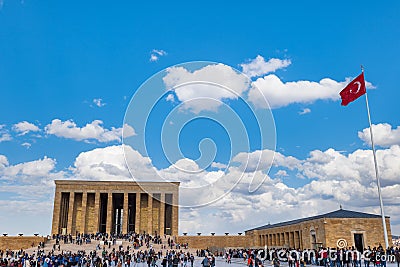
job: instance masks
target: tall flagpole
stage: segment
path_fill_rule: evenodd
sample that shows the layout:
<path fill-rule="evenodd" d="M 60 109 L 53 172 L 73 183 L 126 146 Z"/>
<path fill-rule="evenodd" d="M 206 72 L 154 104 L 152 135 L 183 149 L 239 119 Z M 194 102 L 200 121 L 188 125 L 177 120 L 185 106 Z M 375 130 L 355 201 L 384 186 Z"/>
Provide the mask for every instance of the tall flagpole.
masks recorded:
<path fill-rule="evenodd" d="M 378 168 L 376 154 L 373 138 L 373 134 L 371 121 L 370 114 L 367 92 L 365 94 L 367 112 L 368 114 L 368 118 L 370 129 L 371 144 L 373 153 L 374 160 L 375 174 L 377 183 L 379 199 L 380 203 L 380 208 L 382 220 L 384 234 L 385 246 L 386 250 L 389 246 L 387 230 L 384 212 L 382 196 L 381 191 L 380 178 L 378 172 Z M 363 66 L 361 66 L 362 72 L 364 72 L 364 70 Z"/>

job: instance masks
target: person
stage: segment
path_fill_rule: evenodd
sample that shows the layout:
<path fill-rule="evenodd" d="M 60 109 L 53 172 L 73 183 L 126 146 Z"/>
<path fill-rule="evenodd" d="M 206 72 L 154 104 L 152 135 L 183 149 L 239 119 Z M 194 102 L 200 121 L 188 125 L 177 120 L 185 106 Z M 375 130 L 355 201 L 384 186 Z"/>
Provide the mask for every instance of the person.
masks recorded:
<path fill-rule="evenodd" d="M 174 267 L 178 267 L 178 266 L 180 262 L 180 260 L 177 255 L 175 255 L 172 262 L 172 266 Z"/>
<path fill-rule="evenodd" d="M 201 265 L 204 267 L 209 267 L 210 266 L 210 262 L 207 256 L 205 255 L 204 259 L 202 260 Z"/>
<path fill-rule="evenodd" d="M 364 252 L 362 256 L 364 260 L 364 267 L 370 267 L 370 256 L 371 252 L 370 252 L 369 248 L 366 248 L 365 247 Z"/>
<path fill-rule="evenodd" d="M 194 265 L 194 259 L 195 259 L 193 254 L 191 254 L 190 257 L 191 267 L 195 266 Z"/>
<path fill-rule="evenodd" d="M 165 256 L 162 261 L 161 263 L 162 267 L 167 267 L 167 256 Z"/>
<path fill-rule="evenodd" d="M 156 263 L 157 262 L 157 258 L 158 257 L 155 256 L 151 257 L 151 267 L 158 267 Z"/>
<path fill-rule="evenodd" d="M 280 267 L 280 262 L 277 256 L 274 256 L 273 260 L 272 261 L 272 265 L 275 267 Z"/>
<path fill-rule="evenodd" d="M 300 267 L 306 267 L 306 263 L 304 259 L 302 258 L 304 257 L 300 257 Z"/>
<path fill-rule="evenodd" d="M 211 267 L 215 267 L 215 259 L 214 255 L 212 255 L 211 260 Z"/>
<path fill-rule="evenodd" d="M 400 267 L 400 249 L 398 248 L 396 248 L 395 253 L 394 251 L 397 264 L 397 267 Z"/>
<path fill-rule="evenodd" d="M 187 255 L 183 255 L 183 267 L 187 267 L 188 258 Z"/>
<path fill-rule="evenodd" d="M 249 267 L 253 267 L 254 265 L 252 256 L 251 254 L 249 258 L 248 256 L 247 265 Z"/>
<path fill-rule="evenodd" d="M 292 253 L 288 253 L 288 266 L 290 267 L 294 267 L 294 260 L 291 254 Z"/>

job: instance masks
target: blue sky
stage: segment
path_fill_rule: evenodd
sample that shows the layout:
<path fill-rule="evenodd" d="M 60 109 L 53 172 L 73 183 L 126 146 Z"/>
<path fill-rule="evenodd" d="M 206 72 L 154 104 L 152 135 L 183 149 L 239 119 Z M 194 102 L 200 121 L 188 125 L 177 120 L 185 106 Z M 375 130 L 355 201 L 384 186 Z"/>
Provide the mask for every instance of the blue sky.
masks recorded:
<path fill-rule="evenodd" d="M 270 103 L 276 129 L 276 157 L 272 168 L 244 170 L 238 151 L 254 156 L 258 151 L 272 147 L 257 145 L 257 128 L 240 100 L 224 99 L 224 106 L 233 108 L 237 114 L 241 114 L 247 130 L 255 144 L 246 150 L 237 143 L 230 144 L 227 131 L 233 124 L 218 125 L 208 120 L 196 120 L 183 129 L 179 142 L 185 159 L 172 155 L 181 165 L 192 170 L 200 167 L 194 162 L 200 155 L 198 144 L 205 138 L 211 138 L 218 150 L 213 165 L 197 176 L 184 179 L 174 172 L 157 145 L 157 131 L 166 121 L 164 115 L 183 102 L 175 90 L 175 101 L 164 101 L 148 126 L 154 134 L 147 136 L 149 145 L 148 156 L 132 144 L 132 162 L 140 162 L 138 172 L 145 172 L 153 167 L 167 176 L 190 184 L 192 179 L 212 181 L 223 172 L 228 176 L 248 175 L 240 185 L 223 199 L 200 209 L 181 209 L 180 232 L 227 232 L 223 227 L 229 221 L 233 232 L 239 232 L 257 225 L 330 211 L 342 204 L 346 208 L 374 213 L 379 212 L 374 184 L 367 132 L 368 125 L 364 96 L 346 107 L 341 107 L 338 93 L 349 79 L 360 74 L 360 64 L 364 64 L 366 80 L 371 83 L 368 91 L 373 123 L 377 125 L 375 131 L 385 196 L 386 212 L 392 219 L 393 232 L 400 233 L 399 147 L 400 143 L 399 116 L 400 108 L 397 102 L 400 96 L 397 86 L 400 39 L 400 4 L 395 0 L 383 4 L 373 1 L 335 1 L 323 3 L 319 1 L 268 2 L 264 1 L 235 4 L 227 4 L 211 1 L 196 3 L 145 2 L 63 1 L 0 0 L 0 163 L 0 216 L 3 220 L 0 231 L 12 233 L 49 233 L 50 227 L 54 179 L 125 179 L 129 176 L 121 156 L 122 129 L 126 110 L 131 99 L 144 82 L 160 71 L 157 90 L 166 93 L 166 84 L 162 79 L 168 72 L 165 68 L 191 61 L 208 61 L 222 63 L 252 76 L 245 68 L 252 65 L 258 71 L 249 81 L 250 87 L 243 91 L 244 102 L 252 104 L 257 112 L 269 112 L 248 95 L 252 85 L 258 86 Z M 176 120 L 205 115 L 228 119 L 222 108 L 212 111 L 191 112 L 189 108 L 176 114 Z M 259 175 L 269 175 L 256 193 L 246 192 L 248 180 Z M 128 124 L 131 138 L 141 138 L 138 126 Z M 134 104 L 130 114 L 134 117 L 144 109 Z M 4 215 L 12 211 L 16 213 L 17 223 Z M 213 151 L 212 142 L 206 141 L 204 151 Z M 229 163 L 235 161 L 231 169 L 215 165 Z M 232 146 L 240 148 L 231 155 Z M 18 218 L 30 218 L 28 224 Z M 166 128 L 175 126 L 167 121 Z"/>

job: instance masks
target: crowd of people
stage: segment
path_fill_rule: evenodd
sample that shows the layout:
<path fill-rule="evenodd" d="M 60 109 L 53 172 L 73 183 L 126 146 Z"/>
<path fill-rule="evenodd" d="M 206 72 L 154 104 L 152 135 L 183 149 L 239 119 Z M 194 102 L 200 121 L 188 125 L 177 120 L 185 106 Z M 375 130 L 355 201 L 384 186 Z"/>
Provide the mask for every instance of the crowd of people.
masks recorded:
<path fill-rule="evenodd" d="M 193 267 L 194 259 L 193 254 L 185 253 L 181 251 L 167 250 L 164 254 L 161 250 L 157 252 L 153 249 L 146 250 L 130 251 L 127 247 L 127 249 L 116 250 L 114 247 L 109 253 L 106 249 L 100 252 L 95 250 L 88 253 L 83 250 L 75 253 L 64 251 L 55 254 L 53 250 L 49 253 L 29 254 L 22 250 L 14 252 L 0 252 L 0 266 L 5 267 L 91 267 L 133 267 L 137 266 L 137 263 L 145 263 L 149 267 L 155 267 L 157 262 L 164 267 L 189 267 L 189 263 Z"/>
<path fill-rule="evenodd" d="M 36 250 L 30 254 L 23 250 L 13 251 L 0 251 L 0 267 L 134 267 L 139 263 L 146 263 L 148 267 L 155 267 L 157 263 L 165 267 L 189 267 L 193 267 L 194 259 L 193 255 L 178 249 L 182 247 L 187 248 L 187 244 L 176 244 L 172 238 L 164 236 L 164 243 L 162 237 L 158 235 L 152 236 L 148 234 L 139 234 L 133 233 L 121 235 L 97 234 L 77 234 L 76 236 L 68 235 L 54 235 L 51 237 L 54 241 L 50 250 L 45 251 L 45 243 L 40 242 Z M 66 244 L 73 244 L 79 246 L 76 252 L 61 250 L 61 247 Z M 78 249 L 84 244 L 90 244 L 93 242 L 97 242 L 96 249 L 89 251 L 82 249 Z M 152 247 L 157 243 L 161 249 L 157 251 Z M 122 244 L 122 240 L 126 241 L 130 244 L 125 247 Z"/>
<path fill-rule="evenodd" d="M 399 247 L 391 247 L 385 250 L 381 246 L 372 248 L 370 247 L 366 248 L 361 252 L 354 247 L 342 248 L 321 248 L 317 250 L 313 250 L 309 249 L 300 251 L 301 250 L 287 249 L 273 249 L 273 248 L 249 250 L 241 249 L 229 249 L 225 251 L 225 259 L 227 263 L 231 263 L 232 258 L 236 258 L 243 259 L 249 267 L 259 267 L 264 266 L 265 262 L 269 262 L 275 266 L 279 266 L 281 261 L 287 262 L 289 267 L 304 267 L 307 265 L 311 265 L 329 267 L 386 267 L 388 262 L 393 263 L 397 263 L 398 267 L 400 266 L 400 251 Z"/>
<path fill-rule="evenodd" d="M 207 249 L 198 250 L 193 254 L 187 251 L 188 244 L 176 244 L 173 239 L 165 236 L 132 233 L 121 235 L 99 234 L 85 235 L 55 235 L 51 237 L 54 241 L 51 248 L 40 242 L 36 251 L 29 253 L 23 250 L 13 251 L 0 251 L 0 267 L 137 267 L 138 262 L 150 267 L 193 267 L 196 258 L 200 258 L 202 267 L 215 267 L 217 257 L 231 265 L 234 258 L 236 263 L 244 264 L 250 267 L 262 267 L 270 264 L 275 267 L 280 267 L 281 262 L 287 262 L 288 267 L 305 267 L 309 265 L 328 267 L 387 267 L 387 262 L 393 263 L 397 261 L 397 266 L 400 267 L 400 249 L 392 247 L 385 250 L 381 247 L 373 248 L 368 247 L 363 252 L 359 252 L 353 247 L 339 249 L 323 248 L 312 250 L 274 249 L 270 248 L 262 249 L 228 249 L 224 251 L 211 251 Z M 60 249 L 66 244 L 72 244 L 77 245 L 78 250 L 74 252 Z M 81 245 L 93 243 L 97 244 L 95 249 L 87 251 Z M 122 240 L 126 241 L 129 245 L 122 246 Z M 158 251 L 153 246 L 159 244 Z"/>

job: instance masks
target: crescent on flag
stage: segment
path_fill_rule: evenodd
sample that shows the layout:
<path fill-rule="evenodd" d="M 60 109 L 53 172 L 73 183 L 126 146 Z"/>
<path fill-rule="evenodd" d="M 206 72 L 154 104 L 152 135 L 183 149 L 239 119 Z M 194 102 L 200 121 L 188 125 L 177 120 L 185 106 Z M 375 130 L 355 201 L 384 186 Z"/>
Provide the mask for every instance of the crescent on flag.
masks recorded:
<path fill-rule="evenodd" d="M 354 93 L 352 89 L 351 88 L 350 93 L 356 94 L 360 91 L 361 85 L 362 84 L 358 81 L 357 81 L 353 83 L 358 85 L 357 91 L 355 92 Z"/>

